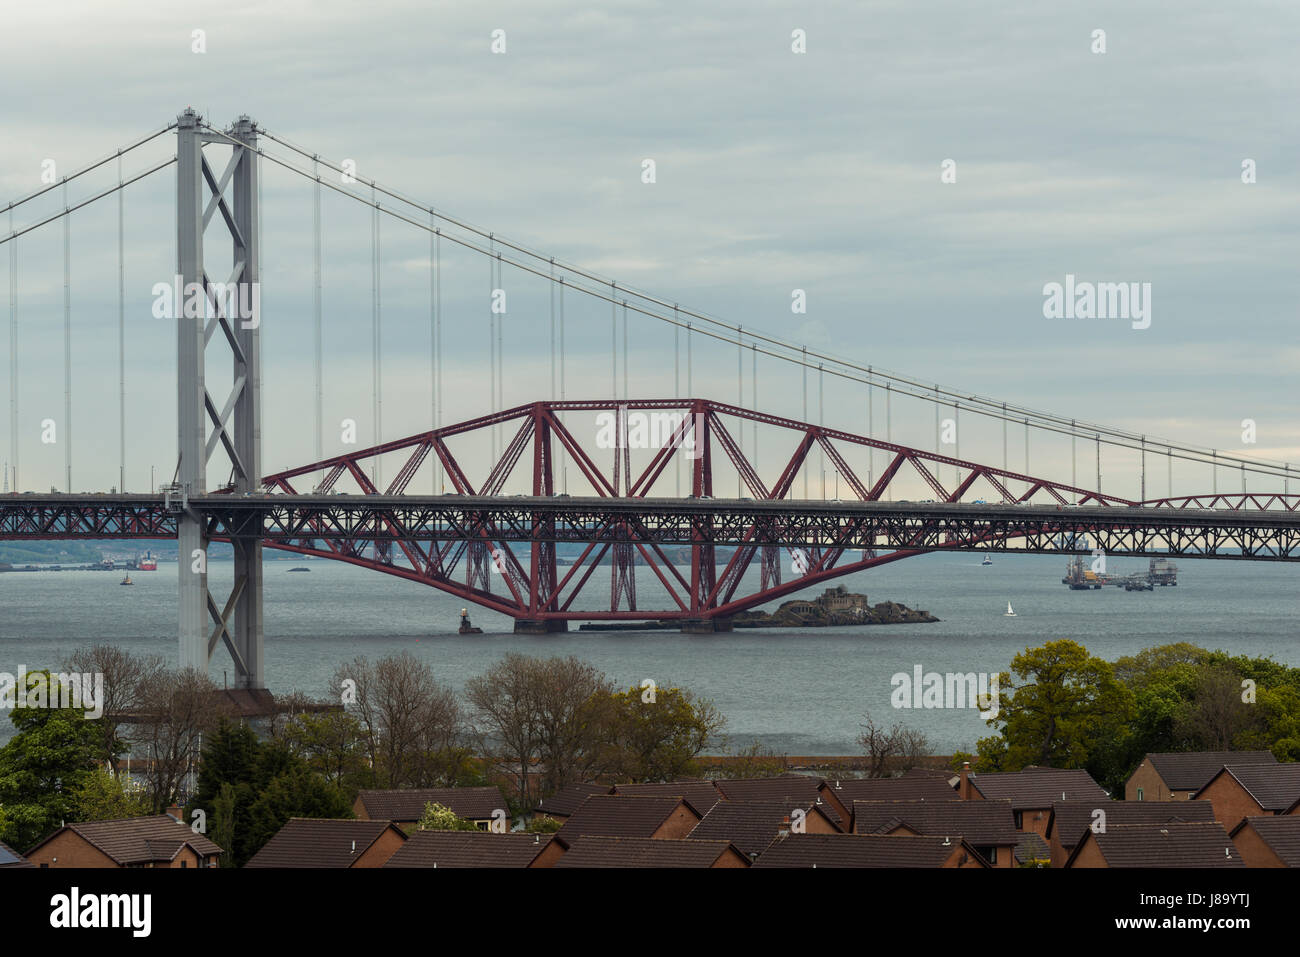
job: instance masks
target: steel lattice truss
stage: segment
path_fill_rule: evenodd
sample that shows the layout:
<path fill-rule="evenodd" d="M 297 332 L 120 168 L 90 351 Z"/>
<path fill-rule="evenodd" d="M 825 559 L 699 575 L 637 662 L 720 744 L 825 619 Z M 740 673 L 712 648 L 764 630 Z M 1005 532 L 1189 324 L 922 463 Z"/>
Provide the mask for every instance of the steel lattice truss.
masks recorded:
<path fill-rule="evenodd" d="M 0 538 L 174 538 L 182 507 L 204 517 L 206 538 L 229 541 L 258 535 L 267 547 L 338 560 L 423 583 L 515 618 L 547 624 L 572 619 L 707 619 L 726 616 L 830 579 L 929 551 L 969 549 L 1074 554 L 1098 547 L 1112 555 L 1197 555 L 1210 558 L 1300 560 L 1300 495 L 1257 493 L 1198 495 L 1143 503 L 835 430 L 699 399 L 535 403 L 267 476 L 261 494 L 222 492 L 173 502 L 151 495 L 14 495 L 0 499 Z M 609 413 L 615 436 L 633 438 L 629 417 L 638 412 L 671 412 L 657 444 L 637 451 L 643 463 L 633 472 L 629 444 L 584 442 L 561 421 L 564 413 Z M 788 432 L 789 451 L 768 487 L 724 418 Z M 789 494 L 812 451 L 821 450 L 840 473 L 855 502 L 794 501 Z M 514 430 L 482 480 L 475 485 L 450 446 L 500 425 Z M 637 609 L 637 558 L 669 595 L 669 609 Z M 923 503 L 884 501 L 908 468 L 923 479 L 937 498 Z M 750 494 L 745 498 L 714 498 L 715 466 L 720 449 Z M 441 495 L 406 494 L 417 474 L 439 463 L 455 492 Z M 594 494 L 570 496 L 556 493 L 556 451 L 579 472 Z M 855 445 L 885 452 L 880 474 L 864 482 L 845 456 Z M 375 488 L 366 468 L 380 455 L 403 455 L 403 464 L 385 490 Z M 577 602 L 607 575 L 611 601 L 601 610 Z M 662 492 L 677 467 L 689 478 L 689 498 Z M 502 495 L 508 481 L 530 466 L 527 495 Z M 557 542 L 583 546 L 572 565 L 558 562 Z M 745 588 L 745 573 L 757 562 L 760 585 Z M 939 481 L 941 466 L 959 477 L 950 488 Z M 996 504 L 969 500 L 982 489 L 997 496 Z M 806 573 L 789 575 L 792 557 Z M 314 475 L 322 480 L 304 494 Z"/>
<path fill-rule="evenodd" d="M 1300 560 L 1300 495 L 1220 494 L 1140 502 L 710 401 L 641 400 L 625 402 L 539 402 L 267 476 L 260 495 L 221 493 L 191 498 L 183 505 L 205 517 L 207 537 L 218 541 L 258 534 L 268 547 L 339 560 L 430 585 L 515 618 L 546 624 L 572 619 L 710 619 L 729 615 L 845 574 L 930 551 L 967 549 L 1070 554 L 1100 548 L 1112 555 L 1179 555 L 1262 560 Z M 174 535 L 178 505 L 147 496 L 13 496 L 0 500 L 0 538 L 156 538 Z M 560 420 L 563 413 L 608 413 L 616 436 L 631 436 L 630 415 L 640 412 L 674 413 L 656 445 L 639 447 L 640 468 L 633 470 L 628 443 L 584 442 Z M 725 420 L 752 422 L 785 432 L 789 449 L 769 488 Z M 791 500 L 796 479 L 812 451 L 822 450 L 854 495 L 854 501 Z M 515 430 L 481 482 L 473 483 L 451 445 L 499 426 Z M 664 587 L 672 606 L 654 611 L 636 607 L 636 558 Z M 750 494 L 745 498 L 714 499 L 715 464 L 720 449 Z M 933 490 L 936 499 L 923 503 L 885 501 L 909 468 Z M 557 452 L 579 471 L 593 494 L 570 497 L 556 492 Z M 455 493 L 435 496 L 407 494 L 418 474 L 439 464 Z M 884 452 L 885 467 L 865 482 L 847 460 L 856 446 Z M 366 469 L 380 456 L 403 456 L 403 464 L 386 488 L 377 489 Z M 607 575 L 609 607 L 578 602 Z M 664 493 L 679 466 L 688 478 L 689 498 Z M 581 555 L 569 566 L 557 561 L 556 542 L 582 545 Z M 502 490 L 523 476 L 531 495 L 505 496 Z M 745 573 L 757 563 L 760 585 L 745 587 Z M 950 488 L 938 480 L 941 467 L 958 477 Z M 805 574 L 790 576 L 790 559 L 797 556 Z M 974 494 L 992 494 L 997 503 L 970 500 Z"/>

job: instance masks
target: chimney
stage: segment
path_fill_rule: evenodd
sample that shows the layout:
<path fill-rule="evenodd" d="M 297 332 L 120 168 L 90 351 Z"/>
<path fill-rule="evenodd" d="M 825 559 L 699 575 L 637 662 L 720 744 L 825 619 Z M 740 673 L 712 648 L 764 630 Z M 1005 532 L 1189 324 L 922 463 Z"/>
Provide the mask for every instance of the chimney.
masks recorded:
<path fill-rule="evenodd" d="M 970 780 L 971 769 L 969 761 L 964 761 L 960 775 L 960 780 L 958 790 L 959 795 L 962 800 L 968 800 L 972 799 L 972 793 L 973 789 Z"/>
<path fill-rule="evenodd" d="M 183 814 L 183 810 L 180 806 L 173 804 L 166 809 L 165 813 L 180 823 L 184 823 Z"/>

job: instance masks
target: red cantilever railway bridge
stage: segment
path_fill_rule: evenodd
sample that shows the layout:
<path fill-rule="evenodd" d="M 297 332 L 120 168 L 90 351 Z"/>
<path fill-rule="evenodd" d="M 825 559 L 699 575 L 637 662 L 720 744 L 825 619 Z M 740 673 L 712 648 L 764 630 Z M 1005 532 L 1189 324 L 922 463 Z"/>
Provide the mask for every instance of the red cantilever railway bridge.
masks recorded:
<path fill-rule="evenodd" d="M 267 476 L 261 494 L 15 495 L 0 498 L 0 539 L 175 538 L 181 513 L 201 515 L 208 540 L 242 541 L 346 562 L 426 584 L 514 618 L 519 631 L 562 630 L 571 619 L 679 619 L 686 630 L 723 628 L 730 615 L 836 577 L 933 550 L 986 549 L 1035 553 L 1075 553 L 1097 547 L 1114 556 L 1151 554 L 1282 561 L 1300 559 L 1300 494 L 1220 493 L 1141 502 L 707 400 L 541 401 Z M 597 451 L 562 423 L 561 413 L 611 413 L 625 436 L 629 413 L 671 413 L 660 443 L 638 453 L 650 461 L 634 474 L 627 441 Z M 792 450 L 769 488 L 722 417 L 786 432 Z M 793 485 L 812 450 L 824 452 L 854 497 L 854 501 L 792 500 Z M 451 448 L 454 440 L 500 427 L 516 429 L 480 484 L 473 483 Z M 636 606 L 636 555 L 663 586 L 674 607 L 650 610 Z M 721 450 L 752 497 L 714 498 L 714 464 Z M 440 496 L 405 494 L 418 472 L 440 465 L 455 491 Z M 556 459 L 561 449 L 595 494 L 557 495 Z M 936 497 L 927 503 L 886 501 L 908 469 L 925 481 Z M 873 449 L 888 461 L 878 476 L 864 482 L 844 457 L 853 447 Z M 390 485 L 380 491 L 366 473 L 372 459 L 397 453 L 407 458 Z M 609 570 L 608 608 L 574 608 L 603 566 Z M 531 463 L 531 495 L 501 494 L 527 455 Z M 782 581 L 782 553 L 798 548 L 806 555 L 807 573 Z M 689 471 L 690 497 L 664 496 L 670 468 Z M 582 544 L 581 556 L 570 566 L 557 563 L 556 543 Z M 743 591 L 743 576 L 756 560 L 761 572 L 758 590 Z M 664 549 L 689 547 L 690 570 L 673 562 Z M 950 489 L 938 480 L 941 467 L 959 476 Z M 297 485 L 324 476 L 306 495 Z M 998 504 L 966 500 L 976 494 L 990 495 Z"/>

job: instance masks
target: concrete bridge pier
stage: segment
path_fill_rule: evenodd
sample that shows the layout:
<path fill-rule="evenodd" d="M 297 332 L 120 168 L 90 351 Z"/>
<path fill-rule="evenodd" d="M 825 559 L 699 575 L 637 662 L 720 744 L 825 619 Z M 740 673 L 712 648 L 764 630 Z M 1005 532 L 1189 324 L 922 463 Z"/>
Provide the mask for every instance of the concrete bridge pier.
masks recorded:
<path fill-rule="evenodd" d="M 681 634 L 710 634 L 722 632 L 729 632 L 733 631 L 732 618 L 720 616 L 719 617 L 697 618 L 687 618 L 681 619 Z"/>
<path fill-rule="evenodd" d="M 568 632 L 568 622 L 564 619 L 540 619 L 516 618 L 514 622 L 514 634 L 537 635 Z"/>

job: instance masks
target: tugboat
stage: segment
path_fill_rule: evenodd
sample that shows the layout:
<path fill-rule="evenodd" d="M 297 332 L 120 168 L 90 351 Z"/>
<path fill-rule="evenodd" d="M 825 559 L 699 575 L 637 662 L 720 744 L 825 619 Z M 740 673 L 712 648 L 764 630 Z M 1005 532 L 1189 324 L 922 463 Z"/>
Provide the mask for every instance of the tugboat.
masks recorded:
<path fill-rule="evenodd" d="M 482 629 L 477 627 L 472 626 L 469 618 L 467 608 L 462 608 L 461 619 L 459 630 L 459 634 L 482 634 Z"/>
<path fill-rule="evenodd" d="M 120 583 L 120 585 L 127 586 L 133 585 L 133 581 L 128 573 Z"/>

